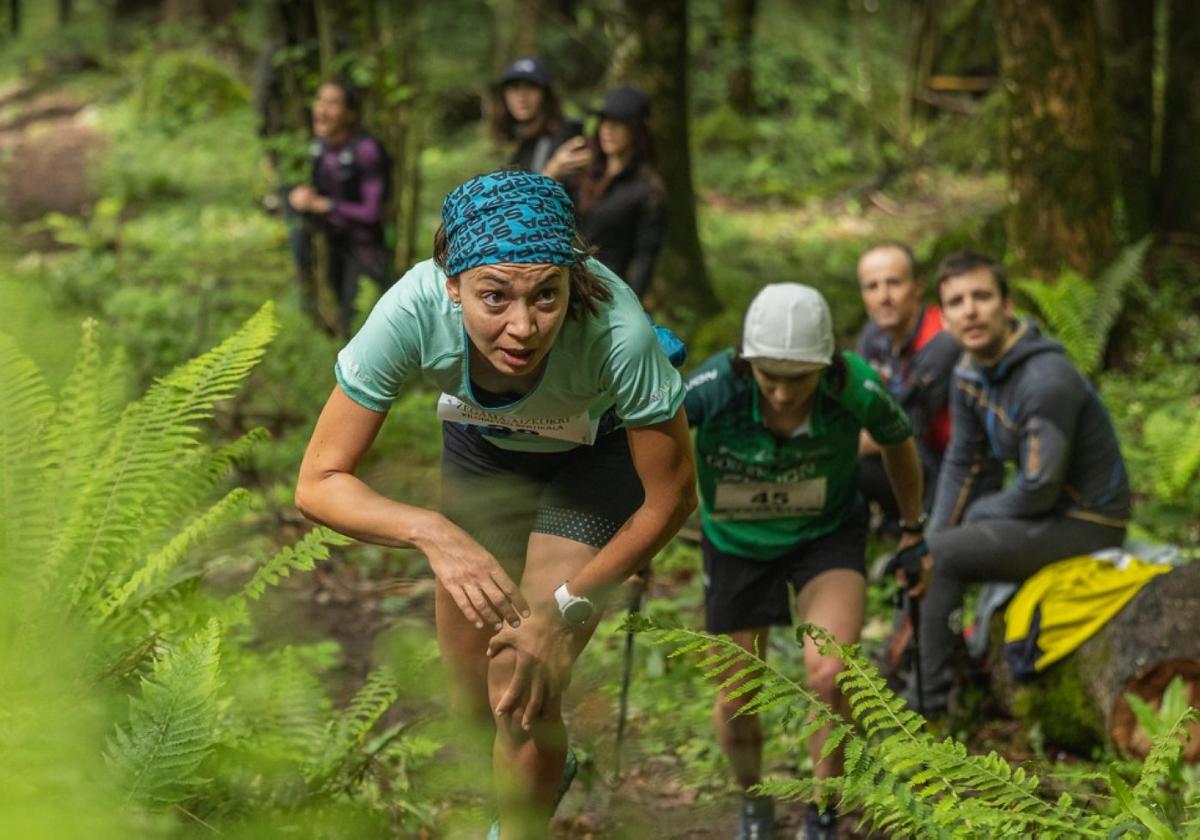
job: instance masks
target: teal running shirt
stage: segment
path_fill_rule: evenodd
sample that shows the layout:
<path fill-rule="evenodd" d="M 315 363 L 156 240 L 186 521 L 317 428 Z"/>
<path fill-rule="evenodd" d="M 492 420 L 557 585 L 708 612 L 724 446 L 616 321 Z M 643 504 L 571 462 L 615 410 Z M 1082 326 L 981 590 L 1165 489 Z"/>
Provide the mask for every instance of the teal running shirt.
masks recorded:
<path fill-rule="evenodd" d="M 779 439 L 764 425 L 760 407 L 760 391 L 752 376 L 737 376 L 732 368 L 733 350 L 726 350 L 710 358 L 688 377 L 685 405 L 689 422 L 696 431 L 697 466 L 703 530 L 709 539 L 721 552 L 763 561 L 775 559 L 803 543 L 837 530 L 858 504 L 858 453 L 860 429 L 866 428 L 880 445 L 900 444 L 913 433 L 907 415 L 889 394 L 876 373 L 856 354 L 844 353 L 848 378 L 842 391 L 834 393 L 823 376 L 816 395 L 807 428 L 786 441 Z"/>
<path fill-rule="evenodd" d="M 537 452 L 565 451 L 595 441 L 601 418 L 611 410 L 625 427 L 639 427 L 666 421 L 675 415 L 684 399 L 683 381 L 661 349 L 641 305 L 628 286 L 593 258 L 587 265 L 612 293 L 612 301 L 597 301 L 598 315 L 566 320 L 544 362 L 543 373 L 535 388 L 511 404 L 486 408 L 476 399 L 469 377 L 469 341 L 464 330 L 461 309 L 449 300 L 444 273 L 430 260 L 417 264 L 384 294 L 361 329 L 339 353 L 334 373 L 344 394 L 372 411 L 386 412 L 409 378 L 423 372 L 443 393 L 436 408 L 441 419 L 478 426 L 490 442 L 501 448 Z"/>

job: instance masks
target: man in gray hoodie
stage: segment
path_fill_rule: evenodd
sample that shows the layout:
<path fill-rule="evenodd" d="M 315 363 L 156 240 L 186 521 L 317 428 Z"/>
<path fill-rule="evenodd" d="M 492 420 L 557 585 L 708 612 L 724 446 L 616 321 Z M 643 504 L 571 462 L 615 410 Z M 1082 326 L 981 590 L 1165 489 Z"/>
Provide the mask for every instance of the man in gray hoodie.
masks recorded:
<path fill-rule="evenodd" d="M 925 712 L 943 710 L 953 677 L 953 664 L 961 636 L 961 606 L 967 584 L 988 581 L 1023 581 L 1054 561 L 1122 544 L 1130 512 L 1130 492 L 1126 470 L 1113 425 L 1097 392 L 1066 356 L 1061 345 L 1041 335 L 1034 324 L 1015 320 L 1004 268 L 988 258 L 966 251 L 948 256 L 938 268 L 936 283 L 945 325 L 965 353 L 954 373 L 950 398 L 952 431 L 937 488 L 921 570 L 907 573 L 910 595 L 923 598 L 919 630 Z M 1005 461 L 1015 465 L 1009 485 L 999 488 Z"/>

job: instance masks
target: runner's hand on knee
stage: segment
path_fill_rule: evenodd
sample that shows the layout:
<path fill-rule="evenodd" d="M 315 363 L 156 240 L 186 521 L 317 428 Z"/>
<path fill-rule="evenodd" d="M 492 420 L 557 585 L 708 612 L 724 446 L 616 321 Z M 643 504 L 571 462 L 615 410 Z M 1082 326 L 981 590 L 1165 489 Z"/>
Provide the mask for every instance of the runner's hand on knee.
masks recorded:
<path fill-rule="evenodd" d="M 494 557 L 464 531 L 448 521 L 447 526 L 434 540 L 420 546 L 428 558 L 434 574 L 453 599 L 465 617 L 479 628 L 489 625 L 499 627 L 505 620 L 513 627 L 520 625 L 522 617 L 530 616 L 530 609 L 519 589 Z"/>
<path fill-rule="evenodd" d="M 510 717 L 514 722 L 519 720 L 522 729 L 529 730 L 537 718 L 541 716 L 546 704 L 558 698 L 569 682 L 570 672 L 574 657 L 573 633 L 562 622 L 556 611 L 537 614 L 517 628 L 505 627 L 489 640 L 487 655 L 493 659 L 504 649 L 511 648 L 514 654 L 512 675 L 494 710 L 497 717 Z"/>

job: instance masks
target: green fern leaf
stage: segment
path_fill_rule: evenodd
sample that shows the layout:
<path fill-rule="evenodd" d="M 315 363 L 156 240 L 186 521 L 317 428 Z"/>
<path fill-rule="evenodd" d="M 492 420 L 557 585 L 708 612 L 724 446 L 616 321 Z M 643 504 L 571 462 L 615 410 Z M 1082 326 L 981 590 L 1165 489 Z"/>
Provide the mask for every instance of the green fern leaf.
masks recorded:
<path fill-rule="evenodd" d="M 1156 496 L 1163 500 L 1179 499 L 1188 489 L 1192 479 L 1200 467 L 1200 422 L 1195 421 L 1195 413 L 1180 406 L 1169 406 L 1155 411 L 1147 418 L 1143 430 L 1143 437 L 1152 458 L 1153 487 Z"/>
<path fill-rule="evenodd" d="M 132 700 L 128 727 L 119 727 L 109 743 L 108 760 L 122 777 L 130 798 L 175 802 L 183 799 L 201 782 L 195 773 L 218 741 L 219 625 L 213 620 L 206 628 L 156 664 L 153 677 L 142 682 L 141 696 Z"/>
<path fill-rule="evenodd" d="M 1099 370 L 1109 334 L 1122 308 L 1124 293 L 1128 285 L 1140 277 L 1146 254 L 1151 243 L 1149 236 L 1124 249 L 1093 283 L 1075 272 L 1067 271 L 1052 284 L 1026 279 L 1016 281 L 1015 286 L 1031 299 L 1057 339 L 1062 343 L 1068 355 L 1085 375 L 1093 375 Z"/>
<path fill-rule="evenodd" d="M 44 428 L 53 412 L 53 402 L 49 388 L 37 364 L 19 349 L 14 339 L 0 333 L 0 392 L 4 395 L 0 402 L 0 562 L 2 569 L 27 571 L 29 559 L 41 556 L 43 539 L 53 518 L 54 500 L 45 492 L 43 468 L 45 464 Z"/>
<path fill-rule="evenodd" d="M 313 569 L 317 561 L 327 559 L 330 545 L 346 545 L 350 543 L 350 539 L 327 528 L 318 527 L 311 530 L 295 545 L 283 548 L 257 570 L 243 590 L 229 599 L 230 604 L 244 604 L 246 600 L 258 600 L 268 587 L 276 584 L 296 570 L 305 571 Z"/>
<path fill-rule="evenodd" d="M 363 744 L 373 727 L 396 700 L 399 695 L 399 687 L 393 678 L 381 669 L 372 673 L 341 716 L 331 725 L 323 751 L 323 758 L 314 768 L 309 777 L 310 783 L 317 787 L 325 787 L 335 784 L 339 773 L 357 749 Z"/>
<path fill-rule="evenodd" d="M 191 547 L 210 534 L 223 523 L 249 509 L 254 501 L 254 496 L 243 488 L 236 488 L 185 527 L 164 547 L 150 556 L 132 576 L 103 602 L 98 611 L 98 618 L 107 619 L 125 604 L 137 592 L 148 593 L 181 561 Z"/>
<path fill-rule="evenodd" d="M 1148 806 L 1153 795 L 1162 784 L 1166 782 L 1179 765 L 1188 735 L 1188 725 L 1200 721 L 1200 710 L 1189 707 L 1179 711 L 1163 731 L 1154 738 L 1151 749 L 1143 763 L 1139 778 L 1132 792 L 1133 797 Z M 1177 684 L 1182 687 L 1181 679 Z"/>
<path fill-rule="evenodd" d="M 65 577 L 73 600 L 116 566 L 127 564 L 129 556 L 143 554 L 173 517 L 180 515 L 194 495 L 167 478 L 179 478 L 178 463 L 199 448 L 196 423 L 210 416 L 216 402 L 234 395 L 278 329 L 271 304 L 267 304 L 236 333 L 213 350 L 185 364 L 152 386 L 144 397 L 126 408 L 79 495 L 79 502 L 67 519 L 43 565 L 42 588 L 50 588 L 56 580 Z"/>

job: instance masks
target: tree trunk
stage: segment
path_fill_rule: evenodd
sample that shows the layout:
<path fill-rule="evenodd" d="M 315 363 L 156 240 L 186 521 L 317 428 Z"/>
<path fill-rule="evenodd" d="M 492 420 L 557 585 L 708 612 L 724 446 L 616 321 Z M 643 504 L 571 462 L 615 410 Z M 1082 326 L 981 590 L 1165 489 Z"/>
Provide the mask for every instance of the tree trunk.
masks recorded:
<path fill-rule="evenodd" d="M 932 69 L 939 31 L 937 9 L 937 0 L 915 0 L 910 11 L 910 27 L 909 50 L 906 62 L 905 86 L 898 117 L 898 132 L 900 141 L 907 151 L 911 149 L 914 133 L 923 135 L 929 107 L 921 98 L 925 92 Z"/>
<path fill-rule="evenodd" d="M 698 237 L 690 155 L 688 69 L 688 0 L 627 0 L 626 6 L 635 36 L 636 52 L 632 77 L 645 88 L 653 103 L 652 129 L 660 155 L 660 168 L 667 190 L 667 234 L 657 273 L 656 299 L 660 308 L 677 317 L 712 314 L 720 307 L 711 286 Z"/>
<path fill-rule="evenodd" d="M 1200 706 L 1200 634 L 1196 634 L 1196 617 L 1200 612 L 1200 562 L 1192 562 L 1150 580 L 1118 614 L 1068 657 L 1053 665 L 1031 682 L 1016 682 L 999 652 L 1003 637 L 1002 614 L 997 615 L 991 629 L 992 690 L 1008 711 L 1027 725 L 1039 724 L 1048 741 L 1085 754 L 1100 742 L 1110 744 L 1126 755 L 1143 759 L 1150 748 L 1150 739 L 1138 723 L 1124 694 L 1135 693 L 1153 706 L 1160 702 L 1163 692 L 1176 676 L 1184 680 L 1192 706 Z M 1200 725 L 1193 724 L 1184 759 L 1190 763 L 1200 762 Z"/>
<path fill-rule="evenodd" d="M 1153 85 L 1154 57 L 1154 3 L 1143 0 L 1103 0 L 1099 7 L 1109 94 L 1113 106 L 1115 146 L 1119 192 L 1124 213 L 1124 234 L 1127 241 L 1137 241 L 1153 228 L 1153 159 L 1155 116 L 1155 101 Z"/>
<path fill-rule="evenodd" d="M 15 36 L 19 35 L 21 27 L 21 0 L 9 0 L 9 29 L 10 35 Z"/>
<path fill-rule="evenodd" d="M 1193 246 L 1200 244 L 1200 155 L 1196 150 L 1197 134 L 1200 129 L 1200 5 L 1193 0 L 1172 0 L 1169 13 L 1166 93 L 1164 101 L 1161 180 L 1160 228 L 1169 234 L 1184 235 Z"/>
<path fill-rule="evenodd" d="M 314 4 L 317 35 L 320 75 L 323 80 L 333 77 L 334 58 L 336 54 L 334 17 L 336 13 L 330 6 L 329 0 L 315 0 Z"/>
<path fill-rule="evenodd" d="M 73 0 L 58 0 L 58 24 L 64 26 L 70 23 L 73 15 Z"/>
<path fill-rule="evenodd" d="M 1111 153 L 1109 105 L 1104 93 L 1097 18 L 1094 5 L 1076 0 L 997 0 L 996 28 L 1002 75 L 1009 97 L 1006 159 L 1011 192 L 1007 223 L 1010 252 L 1021 270 L 1034 276 L 1056 277 L 1066 265 L 1090 277 L 1114 255 L 1113 204 L 1116 165 Z"/>
<path fill-rule="evenodd" d="M 723 36 L 731 58 L 731 68 L 726 76 L 727 102 L 734 111 L 743 115 L 751 115 L 757 112 L 753 65 L 754 45 L 754 26 L 757 9 L 757 0 L 725 0 L 723 14 Z"/>
<path fill-rule="evenodd" d="M 508 64 L 518 57 L 538 54 L 537 34 L 542 12 L 542 0 L 494 0 L 493 35 L 493 78 L 498 78 Z"/>

